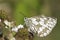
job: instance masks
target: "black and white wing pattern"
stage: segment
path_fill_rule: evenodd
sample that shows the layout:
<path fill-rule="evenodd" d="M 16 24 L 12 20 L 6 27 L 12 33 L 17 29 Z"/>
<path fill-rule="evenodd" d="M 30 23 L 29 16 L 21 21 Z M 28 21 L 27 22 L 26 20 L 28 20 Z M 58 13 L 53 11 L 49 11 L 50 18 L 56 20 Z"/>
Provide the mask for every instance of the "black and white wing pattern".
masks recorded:
<path fill-rule="evenodd" d="M 24 19 L 25 23 L 28 28 L 28 31 L 31 32 L 38 33 L 36 34 L 40 37 L 44 37 L 51 33 L 52 30 L 55 26 L 57 22 L 57 18 L 47 17 L 43 15 L 44 16 L 36 16 Z"/>

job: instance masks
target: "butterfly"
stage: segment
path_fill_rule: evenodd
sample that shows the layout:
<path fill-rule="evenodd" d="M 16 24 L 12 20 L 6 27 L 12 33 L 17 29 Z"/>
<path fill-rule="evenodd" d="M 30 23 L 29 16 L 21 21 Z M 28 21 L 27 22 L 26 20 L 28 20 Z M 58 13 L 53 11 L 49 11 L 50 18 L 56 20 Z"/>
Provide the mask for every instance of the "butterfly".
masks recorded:
<path fill-rule="evenodd" d="M 48 17 L 43 15 L 39 16 L 34 16 L 29 18 L 25 18 L 24 20 L 27 27 L 28 27 L 28 31 L 34 33 L 38 34 L 36 35 L 40 37 L 45 37 L 51 33 L 52 29 L 56 26 L 57 20 L 57 18 Z"/>

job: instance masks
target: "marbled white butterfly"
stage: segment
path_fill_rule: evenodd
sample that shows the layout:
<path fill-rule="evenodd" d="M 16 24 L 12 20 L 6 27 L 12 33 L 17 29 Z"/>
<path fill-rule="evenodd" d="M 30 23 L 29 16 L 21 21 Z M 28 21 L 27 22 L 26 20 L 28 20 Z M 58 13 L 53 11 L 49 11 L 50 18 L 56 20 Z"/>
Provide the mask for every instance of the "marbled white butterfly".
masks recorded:
<path fill-rule="evenodd" d="M 33 33 L 34 32 L 35 34 L 36 32 L 39 37 L 44 37 L 51 33 L 52 30 L 55 26 L 57 22 L 57 18 L 47 17 L 43 15 L 41 16 L 36 16 L 28 18 L 26 18 L 24 19 L 25 23 L 28 28 L 28 31 Z"/>

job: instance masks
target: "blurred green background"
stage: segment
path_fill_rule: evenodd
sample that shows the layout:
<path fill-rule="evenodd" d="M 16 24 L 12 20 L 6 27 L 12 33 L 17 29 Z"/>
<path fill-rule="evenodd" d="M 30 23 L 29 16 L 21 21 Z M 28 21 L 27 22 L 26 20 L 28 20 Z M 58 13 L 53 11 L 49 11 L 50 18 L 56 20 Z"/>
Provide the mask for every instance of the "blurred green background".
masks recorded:
<path fill-rule="evenodd" d="M 35 35 L 34 40 L 60 40 L 60 0 L 0 0 L 0 6 L 1 6 L 1 4 L 5 3 L 4 4 L 7 4 L 7 6 L 8 8 L 4 10 L 9 10 L 9 12 L 7 11 L 10 14 L 9 16 L 11 16 L 13 19 L 16 20 L 16 23 L 17 25 L 20 24 L 20 23 L 23 24 L 24 23 L 24 18 L 26 16 L 26 17 L 37 16 L 43 14 L 47 16 L 52 16 L 52 17 L 56 17 L 58 20 L 57 20 L 57 24 L 56 26 L 53 30 L 47 37 L 41 38 L 35 36 Z M 22 12 L 24 15 L 22 15 Z M 0 9 L 2 9 L 0 8 Z M 26 15 L 24 16 L 24 15 Z"/>

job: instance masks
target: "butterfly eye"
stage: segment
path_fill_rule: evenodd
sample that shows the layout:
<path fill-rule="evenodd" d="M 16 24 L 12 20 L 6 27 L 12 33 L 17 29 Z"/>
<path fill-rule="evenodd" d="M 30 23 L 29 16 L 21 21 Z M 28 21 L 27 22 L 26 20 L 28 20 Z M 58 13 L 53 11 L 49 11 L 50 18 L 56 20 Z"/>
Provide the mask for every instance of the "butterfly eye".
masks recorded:
<path fill-rule="evenodd" d="M 1 27 L 0 30 L 0 37 L 3 37 L 3 33 Z"/>
<path fill-rule="evenodd" d="M 38 33 L 36 34 L 40 37 L 48 36 L 47 35 L 51 33 L 52 30 L 55 26 L 57 22 L 57 21 L 56 17 L 55 19 L 50 17 L 42 16 L 37 17 L 39 16 L 34 16 L 36 17 L 27 18 L 27 20 L 25 20 L 26 27 L 27 26 L 28 26 L 28 30 L 32 33 L 35 32 L 33 33 Z M 38 20 L 40 21 L 37 21 Z M 28 24 L 29 24 L 30 25 L 28 25 Z"/>

